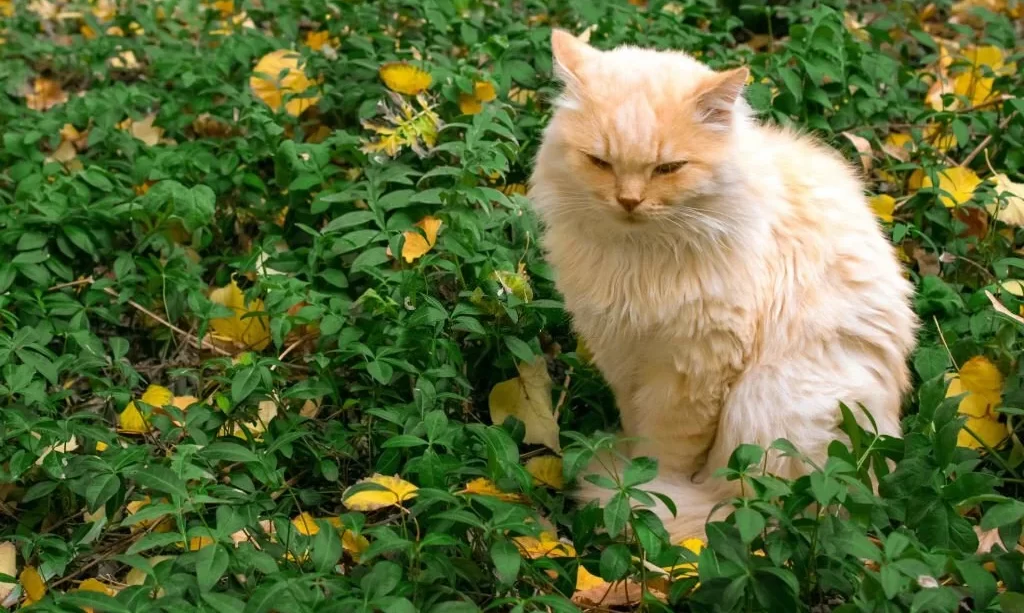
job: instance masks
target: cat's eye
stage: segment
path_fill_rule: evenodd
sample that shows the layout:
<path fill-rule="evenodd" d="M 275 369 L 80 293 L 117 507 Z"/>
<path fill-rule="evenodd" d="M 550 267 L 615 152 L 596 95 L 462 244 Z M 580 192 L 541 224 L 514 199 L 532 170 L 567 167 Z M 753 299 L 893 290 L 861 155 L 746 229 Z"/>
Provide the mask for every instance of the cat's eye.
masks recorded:
<path fill-rule="evenodd" d="M 605 160 L 596 156 L 589 154 L 585 154 L 586 156 L 593 165 L 603 170 L 611 169 L 611 164 Z"/>
<path fill-rule="evenodd" d="M 681 169 L 687 162 L 685 161 L 678 161 L 661 164 L 655 167 L 654 172 L 657 175 L 666 175 L 671 174 Z"/>

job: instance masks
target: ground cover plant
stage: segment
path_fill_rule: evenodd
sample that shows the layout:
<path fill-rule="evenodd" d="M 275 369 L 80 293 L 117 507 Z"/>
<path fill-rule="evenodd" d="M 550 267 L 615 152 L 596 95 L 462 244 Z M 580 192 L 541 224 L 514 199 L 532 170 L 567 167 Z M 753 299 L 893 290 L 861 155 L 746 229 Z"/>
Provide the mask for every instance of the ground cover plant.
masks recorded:
<path fill-rule="evenodd" d="M 1023 611 L 1024 598 L 1021 332 L 1024 328 L 1024 77 L 1024 6 L 1011 0 L 741 3 L 573 0 L 502 2 L 467 0 L 183 2 L 81 2 L 0 0 L 0 601 L 5 608 L 44 611 L 600 611 Z M 716 68 L 750 65 L 749 101 L 764 119 L 812 129 L 863 168 L 875 209 L 917 287 L 916 309 L 923 322 L 902 439 L 881 438 L 856 426 L 854 406 L 843 409 L 850 444 L 833 443 L 828 462 L 793 482 L 762 473 L 762 448 L 737 449 L 725 477 L 743 481 L 745 495 L 727 521 L 709 524 L 706 541 L 669 542 L 659 521 L 642 507 L 657 463 L 639 458 L 609 487 L 616 492 L 606 507 L 572 505 L 566 493 L 579 470 L 615 429 L 615 404 L 571 328 L 542 257 L 524 185 L 554 92 L 547 39 L 552 25 L 583 33 L 598 47 L 629 43 L 687 50 Z M 774 449 L 798 454 L 789 441 L 776 441 Z"/>

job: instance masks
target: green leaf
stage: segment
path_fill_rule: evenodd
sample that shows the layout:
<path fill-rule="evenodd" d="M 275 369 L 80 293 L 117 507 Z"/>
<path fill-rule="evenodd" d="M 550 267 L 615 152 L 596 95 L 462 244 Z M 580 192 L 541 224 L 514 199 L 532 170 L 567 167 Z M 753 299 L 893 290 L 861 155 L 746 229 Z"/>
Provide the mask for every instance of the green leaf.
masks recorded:
<path fill-rule="evenodd" d="M 1016 500 L 1012 500 L 1007 502 L 996 505 L 987 510 L 983 517 L 980 525 L 983 530 L 989 530 L 1020 521 L 1024 516 L 1024 502 Z"/>
<path fill-rule="evenodd" d="M 521 556 L 519 551 L 515 544 L 505 539 L 499 539 L 494 542 L 490 549 L 491 558 L 493 562 L 500 582 L 507 585 L 513 583 L 518 576 L 521 564 Z"/>
<path fill-rule="evenodd" d="M 504 339 L 507 347 L 520 362 L 532 363 L 534 359 L 534 353 L 529 344 L 514 336 L 506 336 Z"/>
<path fill-rule="evenodd" d="M 631 565 L 631 555 L 629 549 L 623 544 L 619 543 L 615 543 L 605 548 L 601 555 L 600 562 L 600 574 L 603 579 L 610 582 L 614 582 L 624 577 Z"/>
<path fill-rule="evenodd" d="M 134 480 L 139 484 L 149 489 L 168 494 L 184 499 L 188 499 L 188 492 L 186 487 L 184 481 L 168 468 L 161 466 L 154 466 L 138 471 L 134 476 Z"/>
<path fill-rule="evenodd" d="M 623 492 L 616 492 L 611 498 L 604 509 L 604 519 L 605 527 L 610 537 L 614 538 L 620 534 L 625 527 L 628 520 L 630 511 L 629 502 L 626 496 Z"/>
<path fill-rule="evenodd" d="M 246 605 L 244 601 L 233 597 L 227 594 L 211 592 L 205 592 L 201 594 L 202 600 L 214 608 L 212 609 L 219 612 L 242 613 L 245 609 Z"/>
<path fill-rule="evenodd" d="M 974 611 L 984 611 L 990 602 L 996 597 L 997 585 L 995 578 L 984 567 L 977 563 L 958 559 L 955 563 L 958 571 L 969 589 L 973 598 Z"/>
<path fill-rule="evenodd" d="M 198 585 L 203 592 L 208 592 L 216 585 L 227 569 L 229 562 L 229 555 L 226 549 L 217 542 L 199 549 L 196 555 L 196 572 Z"/>
<path fill-rule="evenodd" d="M 231 389 L 232 400 L 235 405 L 239 404 L 251 395 L 259 385 L 261 379 L 259 370 L 257 366 L 252 365 L 236 372 L 232 378 Z"/>
<path fill-rule="evenodd" d="M 631 487 L 652 481 L 657 475 L 658 467 L 658 463 L 656 459 L 648 457 L 639 457 L 631 460 L 625 469 L 623 476 L 623 485 L 626 487 Z"/>
<path fill-rule="evenodd" d="M 84 608 L 89 608 L 98 613 L 133 613 L 133 611 L 113 598 L 103 593 L 87 591 L 75 591 L 64 594 L 58 598 L 61 603 L 67 603 Z"/>
<path fill-rule="evenodd" d="M 221 441 L 217 441 L 207 446 L 203 451 L 203 455 L 208 458 L 214 460 L 225 460 L 231 462 L 258 462 L 259 458 L 255 453 L 239 444 L 233 442 Z"/>
<path fill-rule="evenodd" d="M 734 512 L 734 516 L 735 524 L 740 533 L 741 540 L 747 544 L 751 543 L 756 537 L 762 533 L 765 528 L 766 524 L 764 517 L 756 511 L 748 507 L 739 507 Z"/>
<path fill-rule="evenodd" d="M 341 537 L 331 525 L 321 525 L 319 531 L 312 539 L 310 557 L 316 569 L 322 573 L 330 573 L 338 563 L 343 553 Z"/>

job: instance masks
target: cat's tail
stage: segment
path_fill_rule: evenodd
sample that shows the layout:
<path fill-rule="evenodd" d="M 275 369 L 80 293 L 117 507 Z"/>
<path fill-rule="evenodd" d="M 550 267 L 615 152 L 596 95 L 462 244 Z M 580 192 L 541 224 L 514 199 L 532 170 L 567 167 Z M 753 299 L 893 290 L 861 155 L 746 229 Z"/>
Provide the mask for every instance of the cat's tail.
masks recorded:
<path fill-rule="evenodd" d="M 675 514 L 660 500 L 656 496 L 652 496 L 658 503 L 651 509 L 662 521 L 671 538 L 671 542 L 678 544 L 684 539 L 693 538 L 705 539 L 705 526 L 707 522 L 724 520 L 732 511 L 731 505 L 723 504 L 739 494 L 736 483 L 713 478 L 701 483 L 684 480 L 658 477 L 654 480 L 637 487 L 643 491 L 661 494 L 670 499 L 676 507 Z M 596 499 L 604 506 L 613 492 L 599 488 L 591 483 L 585 483 L 573 494 L 582 504 Z M 632 506 L 637 507 L 645 506 L 635 501 L 631 501 Z"/>

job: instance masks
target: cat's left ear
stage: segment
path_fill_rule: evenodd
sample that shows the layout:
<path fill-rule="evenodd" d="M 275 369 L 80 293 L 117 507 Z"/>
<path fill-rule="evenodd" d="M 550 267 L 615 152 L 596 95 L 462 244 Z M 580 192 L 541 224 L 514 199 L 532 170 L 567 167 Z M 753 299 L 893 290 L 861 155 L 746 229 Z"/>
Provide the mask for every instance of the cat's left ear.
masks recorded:
<path fill-rule="evenodd" d="M 749 75 L 749 70 L 745 66 L 728 71 L 716 73 L 708 79 L 697 99 L 698 110 L 704 123 L 726 129 L 730 126 L 737 102 L 741 96 Z"/>

